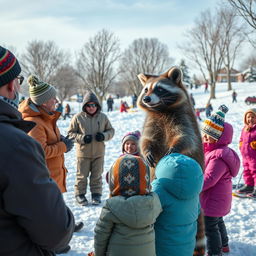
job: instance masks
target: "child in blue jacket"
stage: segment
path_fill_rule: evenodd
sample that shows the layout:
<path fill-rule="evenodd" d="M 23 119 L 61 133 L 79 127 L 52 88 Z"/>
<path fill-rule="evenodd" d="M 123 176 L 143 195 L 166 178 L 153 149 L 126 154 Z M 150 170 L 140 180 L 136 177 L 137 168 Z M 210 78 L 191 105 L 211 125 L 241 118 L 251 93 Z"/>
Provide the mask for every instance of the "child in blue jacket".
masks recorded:
<path fill-rule="evenodd" d="M 152 184 L 152 191 L 156 192 L 160 199 L 163 210 L 161 214 L 158 217 L 155 224 L 156 250 L 156 256 L 192 256 L 196 242 L 197 220 L 200 210 L 199 195 L 202 189 L 203 181 L 203 173 L 199 164 L 193 159 L 187 156 L 177 153 L 173 153 L 162 158 L 157 165 L 155 171 L 156 178 Z"/>

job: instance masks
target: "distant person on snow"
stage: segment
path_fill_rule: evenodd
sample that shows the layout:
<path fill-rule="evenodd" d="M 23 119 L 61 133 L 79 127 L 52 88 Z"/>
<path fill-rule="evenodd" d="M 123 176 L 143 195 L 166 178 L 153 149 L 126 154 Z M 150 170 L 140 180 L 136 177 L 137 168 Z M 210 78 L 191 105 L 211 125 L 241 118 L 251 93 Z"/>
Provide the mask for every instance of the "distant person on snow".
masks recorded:
<path fill-rule="evenodd" d="M 256 108 L 253 108 L 246 111 L 244 115 L 244 126 L 241 133 L 239 144 L 239 148 L 241 152 L 243 163 L 243 176 L 245 185 L 236 192 L 238 193 L 246 195 L 251 198 L 256 198 Z"/>
<path fill-rule="evenodd" d="M 21 114 L 18 110 L 19 94 L 22 78 L 20 75 L 21 68 L 17 59 L 10 51 L 0 46 L 0 128 L 1 132 L 0 141 L 1 154 L 0 161 L 0 241 L 0 255 L 25 256 L 44 256 L 55 255 L 55 252 L 67 246 L 72 236 L 74 228 L 74 220 L 73 215 L 65 204 L 61 193 L 56 183 L 50 178 L 48 169 L 45 162 L 44 153 L 40 144 L 35 140 L 26 134 L 37 125 L 33 122 L 29 121 L 23 121 Z"/>
<path fill-rule="evenodd" d="M 213 108 L 210 102 L 208 103 L 207 104 L 205 109 L 205 113 L 207 118 L 210 117 L 211 113 L 213 110 Z"/>
<path fill-rule="evenodd" d="M 229 252 L 228 237 L 226 227 L 223 218 L 226 215 L 230 212 L 232 199 L 232 178 L 236 176 L 238 173 L 240 165 L 240 159 L 236 152 L 227 146 L 232 142 L 233 132 L 233 126 L 225 121 L 225 115 L 229 109 L 225 105 L 221 105 L 216 113 L 212 114 L 209 118 L 203 122 L 201 130 L 202 130 L 203 136 L 202 135 L 205 157 L 205 168 L 203 189 L 200 196 L 200 200 L 205 216 L 205 232 L 207 240 L 207 248 L 209 256 L 216 255 L 222 255 L 222 252 Z"/>
<path fill-rule="evenodd" d="M 127 103 L 126 102 L 121 100 L 120 107 L 120 112 L 127 112 Z"/>
<path fill-rule="evenodd" d="M 95 232 L 94 240 L 95 256 L 101 256 L 109 255 L 116 256 L 156 256 L 155 249 L 155 241 L 154 224 L 157 217 L 162 210 L 160 201 L 158 195 L 150 192 L 150 170 L 141 157 L 128 154 L 118 158 L 112 166 L 109 172 L 109 179 L 110 198 L 106 202 L 102 209 L 100 216 L 96 224 L 94 232 Z"/>
<path fill-rule="evenodd" d="M 88 180 L 89 178 L 92 201 L 92 205 L 98 205 L 101 203 L 102 189 L 103 189 L 102 176 L 104 163 L 105 147 L 105 141 L 112 139 L 115 131 L 106 115 L 101 112 L 101 106 L 95 94 L 89 91 L 85 94 L 82 106 L 82 111 L 74 116 L 71 121 L 68 131 L 69 137 L 74 139 L 76 143 L 77 155 L 77 172 L 75 186 L 75 196 L 77 203 L 83 206 L 89 205 L 86 197 Z"/>
<path fill-rule="evenodd" d="M 67 103 L 64 110 L 64 115 L 63 119 L 66 120 L 66 117 L 70 118 L 70 114 L 71 110 L 70 105 Z"/>
<path fill-rule="evenodd" d="M 237 94 L 235 90 L 234 90 L 232 94 L 232 103 L 237 102 Z"/>

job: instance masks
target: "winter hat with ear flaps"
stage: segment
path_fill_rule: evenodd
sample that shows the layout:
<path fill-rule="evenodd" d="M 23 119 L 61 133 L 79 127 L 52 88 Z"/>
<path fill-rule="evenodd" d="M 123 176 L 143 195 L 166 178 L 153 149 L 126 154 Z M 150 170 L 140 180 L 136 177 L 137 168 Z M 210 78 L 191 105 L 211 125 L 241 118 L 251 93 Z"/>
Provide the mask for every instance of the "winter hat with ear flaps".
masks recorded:
<path fill-rule="evenodd" d="M 202 125 L 201 130 L 203 133 L 207 134 L 214 139 L 217 140 L 221 137 L 222 133 L 224 130 L 225 115 L 228 111 L 228 109 L 225 105 L 221 105 L 218 109 L 218 111 L 210 116 L 209 118 L 204 121 Z"/>
<path fill-rule="evenodd" d="M 55 98 L 57 93 L 55 87 L 45 82 L 39 80 L 36 76 L 32 75 L 30 75 L 27 82 L 28 82 L 29 86 L 29 91 L 30 97 L 33 103 L 39 106 L 43 104 L 52 98 Z"/>
<path fill-rule="evenodd" d="M 126 197 L 137 195 L 144 195 L 150 193 L 150 172 L 149 168 L 141 157 L 127 154 L 118 158 L 112 166 L 109 172 L 109 180 L 110 196 L 116 196 L 120 195 Z"/>

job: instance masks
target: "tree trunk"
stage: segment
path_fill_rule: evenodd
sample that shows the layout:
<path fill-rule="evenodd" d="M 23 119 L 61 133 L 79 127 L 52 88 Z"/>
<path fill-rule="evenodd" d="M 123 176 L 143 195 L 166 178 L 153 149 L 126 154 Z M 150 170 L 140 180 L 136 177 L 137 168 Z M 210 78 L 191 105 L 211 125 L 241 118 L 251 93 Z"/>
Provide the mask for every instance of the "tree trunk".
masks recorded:
<path fill-rule="evenodd" d="M 217 83 L 213 82 L 210 84 L 210 97 L 211 99 L 215 99 L 216 98 L 215 94 L 215 90 L 216 84 Z"/>
<path fill-rule="evenodd" d="M 227 89 L 228 91 L 232 90 L 231 78 L 230 74 L 231 76 L 230 68 L 228 67 L 226 67 L 227 73 Z"/>

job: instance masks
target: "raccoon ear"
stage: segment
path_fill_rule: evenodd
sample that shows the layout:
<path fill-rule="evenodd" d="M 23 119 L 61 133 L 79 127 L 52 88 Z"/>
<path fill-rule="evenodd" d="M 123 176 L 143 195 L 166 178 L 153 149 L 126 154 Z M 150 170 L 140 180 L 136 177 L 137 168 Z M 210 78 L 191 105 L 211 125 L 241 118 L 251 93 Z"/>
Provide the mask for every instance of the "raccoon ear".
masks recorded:
<path fill-rule="evenodd" d="M 182 77 L 183 75 L 181 70 L 177 67 L 173 67 L 167 71 L 167 76 L 168 78 L 173 80 L 174 82 L 178 84 L 182 82 Z"/>
<path fill-rule="evenodd" d="M 140 74 L 137 76 L 143 86 L 145 85 L 147 81 L 151 76 L 144 74 L 140 73 L 142 74 Z"/>

